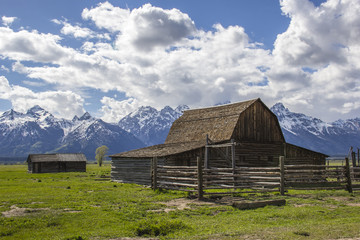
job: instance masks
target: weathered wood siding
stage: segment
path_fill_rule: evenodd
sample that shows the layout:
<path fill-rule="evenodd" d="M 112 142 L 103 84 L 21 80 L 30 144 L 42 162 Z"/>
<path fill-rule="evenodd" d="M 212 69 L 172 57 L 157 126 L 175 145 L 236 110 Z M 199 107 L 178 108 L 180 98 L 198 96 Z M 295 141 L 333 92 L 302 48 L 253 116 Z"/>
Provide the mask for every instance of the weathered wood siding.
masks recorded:
<path fill-rule="evenodd" d="M 66 162 L 65 169 L 66 167 L 65 171 L 68 172 L 86 172 L 86 162 Z"/>
<path fill-rule="evenodd" d="M 261 143 L 238 143 L 235 149 L 235 153 L 236 165 L 238 167 L 246 166 L 251 167 L 263 167 L 278 166 L 279 162 L 279 158 L 282 154 L 282 149 L 283 143 L 267 143 L 269 144 Z"/>
<path fill-rule="evenodd" d="M 241 113 L 236 127 L 233 134 L 233 138 L 237 141 L 253 142 L 264 143 L 285 142 L 280 126 L 276 117 L 262 102 L 258 101 L 254 103 L 243 112 Z"/>
<path fill-rule="evenodd" d="M 31 173 L 46 173 L 67 172 L 86 172 L 86 162 L 30 162 L 32 163 L 28 163 L 28 171 Z"/>
<path fill-rule="evenodd" d="M 135 158 L 112 158 L 111 169 L 111 177 L 112 181 L 124 183 L 134 183 L 142 185 L 151 185 L 151 158 L 141 158 L 143 159 Z M 158 159 L 158 164 L 163 164 L 165 159 Z"/>
<path fill-rule="evenodd" d="M 197 157 L 201 155 L 203 155 L 203 148 L 200 148 L 200 149 L 189 151 L 179 154 L 169 156 L 165 158 L 165 160 L 164 164 L 170 166 L 196 166 L 197 164 Z"/>
<path fill-rule="evenodd" d="M 278 166 L 278 162 L 279 156 L 283 155 L 283 143 L 267 143 L 269 144 L 261 143 L 253 143 L 238 143 L 235 147 L 235 159 L 236 167 L 249 166 Z M 209 167 L 227 168 L 232 166 L 231 155 L 231 147 L 224 147 L 222 148 L 209 148 Z M 165 165 L 174 166 L 196 166 L 197 164 L 196 159 L 198 155 L 204 157 L 204 148 L 199 149 L 172 156 L 166 157 Z"/>
<path fill-rule="evenodd" d="M 303 148 L 290 144 L 284 144 L 284 148 L 285 164 L 290 165 L 301 165 L 305 164 L 316 165 L 325 165 L 327 156 L 321 153 L 319 153 Z"/>

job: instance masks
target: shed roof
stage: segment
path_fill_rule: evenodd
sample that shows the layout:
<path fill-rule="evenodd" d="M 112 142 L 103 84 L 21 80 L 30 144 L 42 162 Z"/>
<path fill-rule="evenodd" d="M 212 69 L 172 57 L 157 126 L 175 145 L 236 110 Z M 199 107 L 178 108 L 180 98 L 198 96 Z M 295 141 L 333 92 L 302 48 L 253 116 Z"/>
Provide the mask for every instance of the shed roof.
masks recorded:
<path fill-rule="evenodd" d="M 83 162 L 85 161 L 86 162 L 87 160 L 84 154 L 80 153 L 74 153 L 76 154 L 71 153 L 69 154 L 29 154 L 28 159 L 27 157 L 27 162 Z"/>

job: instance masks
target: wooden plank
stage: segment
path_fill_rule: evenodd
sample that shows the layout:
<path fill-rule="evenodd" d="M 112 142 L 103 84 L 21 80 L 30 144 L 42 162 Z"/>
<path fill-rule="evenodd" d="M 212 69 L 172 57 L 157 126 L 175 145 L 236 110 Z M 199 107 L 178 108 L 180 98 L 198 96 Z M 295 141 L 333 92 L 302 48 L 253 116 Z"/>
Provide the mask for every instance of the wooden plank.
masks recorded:
<path fill-rule="evenodd" d="M 158 184 L 161 185 L 179 186 L 192 188 L 196 188 L 197 186 L 197 184 L 182 183 L 176 182 L 159 181 L 158 181 Z"/>
<path fill-rule="evenodd" d="M 244 170 L 245 171 L 279 171 L 279 167 L 236 167 L 235 170 L 238 171 Z M 204 172 L 231 172 L 234 170 L 231 168 L 212 168 L 208 169 L 204 169 Z"/>
<path fill-rule="evenodd" d="M 303 164 L 301 165 L 284 165 L 285 169 L 298 168 L 331 168 L 340 169 L 345 167 L 343 166 L 333 166 L 319 165 L 315 165 Z"/>
<path fill-rule="evenodd" d="M 286 200 L 284 199 L 280 199 L 278 200 L 271 200 L 263 201 L 245 202 L 233 202 L 232 206 L 241 210 L 250 209 L 254 209 L 263 207 L 268 206 L 282 206 L 286 205 Z"/>
<path fill-rule="evenodd" d="M 162 189 L 171 190 L 181 191 L 188 192 L 196 193 L 198 191 L 196 190 L 188 189 L 180 188 L 165 186 L 160 186 Z"/>
<path fill-rule="evenodd" d="M 279 158 L 280 170 L 280 194 L 283 195 L 284 195 L 285 189 L 285 174 L 284 169 L 285 167 L 284 162 L 285 164 L 285 160 L 284 156 L 280 156 Z"/>
<path fill-rule="evenodd" d="M 164 176 L 158 175 L 158 179 L 164 179 L 171 180 L 186 181 L 190 181 L 197 182 L 197 178 L 193 178 L 181 177 L 176 177 Z"/>
<path fill-rule="evenodd" d="M 278 192 L 278 190 L 274 190 L 268 189 L 270 190 L 262 190 L 246 191 L 236 191 L 220 192 L 204 192 L 204 195 L 226 195 L 239 194 L 256 193 L 265 193 Z"/>
<path fill-rule="evenodd" d="M 347 158 L 345 158 L 346 175 L 347 181 L 347 189 L 349 192 L 350 193 L 354 192 L 352 190 L 351 176 L 350 173 L 350 168 L 349 159 Z"/>
<path fill-rule="evenodd" d="M 184 170 L 195 170 L 193 171 L 197 170 L 197 167 L 195 166 L 196 167 L 192 166 L 166 166 L 162 165 L 164 166 L 158 166 L 158 169 L 169 169 Z"/>
<path fill-rule="evenodd" d="M 202 159 L 199 157 L 197 157 L 197 163 L 198 179 L 198 183 L 197 187 L 198 193 L 198 200 L 202 200 L 203 198 L 203 175 L 202 177 L 203 171 L 202 166 L 203 162 L 202 164 Z"/>

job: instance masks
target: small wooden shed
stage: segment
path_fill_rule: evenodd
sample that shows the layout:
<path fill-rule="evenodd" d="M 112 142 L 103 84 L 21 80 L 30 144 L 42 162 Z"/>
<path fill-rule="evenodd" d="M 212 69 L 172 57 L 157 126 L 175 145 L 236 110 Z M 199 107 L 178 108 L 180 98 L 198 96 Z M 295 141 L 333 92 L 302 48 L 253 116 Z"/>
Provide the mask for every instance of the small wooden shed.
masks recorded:
<path fill-rule="evenodd" d="M 185 111 L 183 115 L 173 123 L 166 140 L 164 144 L 157 145 L 112 155 L 112 180 L 129 183 L 150 184 L 150 167 L 152 158 L 157 157 L 160 164 L 176 166 L 196 166 L 196 160 L 197 156 L 204 158 L 204 168 L 218 167 L 247 166 L 278 166 L 279 156 L 285 156 L 285 164 L 324 164 L 327 155 L 286 143 L 276 115 L 258 98 L 253 100 L 213 107 L 189 110 Z"/>
<path fill-rule="evenodd" d="M 65 172 L 86 172 L 86 164 L 87 160 L 84 154 L 78 153 L 73 154 L 29 154 L 27 159 L 28 167 L 28 173 L 44 173 Z"/>

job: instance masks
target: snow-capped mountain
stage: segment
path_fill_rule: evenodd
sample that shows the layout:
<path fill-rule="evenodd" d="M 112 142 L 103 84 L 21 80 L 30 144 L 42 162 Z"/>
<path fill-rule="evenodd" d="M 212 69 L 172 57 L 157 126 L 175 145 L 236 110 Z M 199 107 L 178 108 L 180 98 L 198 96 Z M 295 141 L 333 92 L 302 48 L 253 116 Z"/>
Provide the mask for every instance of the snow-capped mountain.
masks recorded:
<path fill-rule="evenodd" d="M 330 123 L 323 122 L 322 120 L 305 115 L 301 113 L 296 113 L 292 112 L 281 103 L 276 103 L 271 109 L 277 116 L 285 138 L 287 142 L 330 155 L 345 155 L 351 146 L 357 147 L 360 146 L 360 118 L 344 120 L 340 120 Z"/>
<path fill-rule="evenodd" d="M 157 144 L 164 143 L 171 126 L 174 121 L 182 115 L 183 111 L 189 109 L 189 107 L 185 105 L 181 105 L 174 109 L 168 106 L 165 107 L 159 111 L 154 108 L 149 106 L 141 107 L 135 111 L 129 114 L 123 118 L 119 121 L 119 126 L 125 130 L 131 133 L 137 137 L 148 146 Z"/>
<path fill-rule="evenodd" d="M 109 154 L 117 153 L 146 146 L 163 143 L 166 138 L 172 124 L 188 107 L 183 105 L 173 109 L 168 106 L 159 111 L 151 107 L 141 107 L 120 120 L 118 124 L 107 123 L 86 113 L 82 117 L 75 116 L 71 121 L 55 117 L 50 113 L 38 106 L 29 109 L 25 114 L 11 110 L 4 112 L 0 117 L 0 157 L 25 157 L 30 153 L 71 152 L 80 152 L 85 153 L 88 159 L 93 160 L 97 146 L 105 145 L 109 147 Z M 299 113 L 292 112 L 281 103 L 277 103 L 271 109 L 277 116 L 287 142 L 330 155 L 346 155 L 350 146 L 360 147 L 360 118 L 341 120 L 330 123 Z"/>
<path fill-rule="evenodd" d="M 25 113 L 21 113 L 11 110 L 3 113 L 0 117 L 0 156 L 9 157 L 13 157 L 26 156 L 30 153 L 67 152 L 82 152 L 90 159 L 94 159 L 95 149 L 102 145 L 108 145 L 110 154 L 137 148 L 144 147 L 143 143 L 131 134 L 125 131 L 115 124 L 106 123 L 101 120 L 91 117 L 88 112 L 79 118 L 75 116 L 72 121 L 56 118 L 50 113 L 38 106 L 34 106 Z"/>
<path fill-rule="evenodd" d="M 38 106 L 36 106 L 28 110 L 26 114 L 20 113 L 13 110 L 10 110 L 4 113 L 0 117 L 0 154 L 3 156 L 24 156 L 31 152 L 36 152 L 40 151 L 45 152 L 50 151 L 58 141 L 58 136 L 61 136 L 63 132 L 62 128 L 68 126 L 67 120 L 58 120 L 54 118 L 54 116 Z"/>

